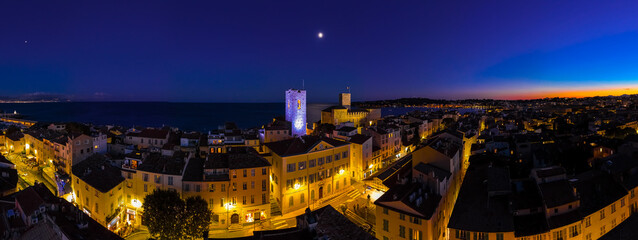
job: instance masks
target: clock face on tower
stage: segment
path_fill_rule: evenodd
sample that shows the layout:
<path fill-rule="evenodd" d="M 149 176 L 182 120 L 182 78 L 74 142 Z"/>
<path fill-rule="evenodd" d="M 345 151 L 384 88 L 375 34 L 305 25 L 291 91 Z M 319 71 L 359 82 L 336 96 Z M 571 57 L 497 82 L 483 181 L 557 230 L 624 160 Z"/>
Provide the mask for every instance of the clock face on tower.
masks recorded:
<path fill-rule="evenodd" d="M 294 125 L 295 129 L 299 130 L 303 129 L 303 120 L 301 118 L 297 118 L 294 123 Z"/>

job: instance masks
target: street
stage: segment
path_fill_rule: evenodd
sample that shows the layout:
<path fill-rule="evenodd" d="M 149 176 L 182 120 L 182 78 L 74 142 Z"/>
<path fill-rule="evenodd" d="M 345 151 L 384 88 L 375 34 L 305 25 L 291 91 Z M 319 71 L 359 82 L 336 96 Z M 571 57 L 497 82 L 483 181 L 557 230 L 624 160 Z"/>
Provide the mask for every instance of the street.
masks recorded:
<path fill-rule="evenodd" d="M 37 165 L 31 165 L 27 162 L 26 158 L 18 154 L 14 153 L 9 153 L 4 156 L 15 165 L 18 172 L 19 177 L 18 184 L 18 191 L 32 185 L 37 181 L 45 184 L 50 191 L 55 194 L 58 192 L 51 181 L 51 180 L 43 178 L 43 173 Z"/>

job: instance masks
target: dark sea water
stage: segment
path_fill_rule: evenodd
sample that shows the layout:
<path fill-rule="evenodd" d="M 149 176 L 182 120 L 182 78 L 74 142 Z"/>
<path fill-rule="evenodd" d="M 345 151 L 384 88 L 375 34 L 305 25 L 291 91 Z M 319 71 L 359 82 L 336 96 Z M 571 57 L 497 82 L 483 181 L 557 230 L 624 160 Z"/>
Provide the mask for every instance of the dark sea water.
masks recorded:
<path fill-rule="evenodd" d="M 63 103 L 15 103 L 10 104 L 4 103 L 0 104 L 0 110 L 9 113 L 16 111 L 28 119 L 47 122 L 59 122 L 74 121 L 102 125 L 143 126 L 158 127 L 166 125 L 186 130 L 208 131 L 214 129 L 226 122 L 235 122 L 241 128 L 259 127 L 272 121 L 274 117 L 284 115 L 284 103 L 180 103 L 158 102 L 65 102 Z M 308 123 L 320 121 L 320 111 L 333 104 L 307 104 Z"/>
<path fill-rule="evenodd" d="M 215 129 L 226 122 L 234 122 L 241 128 L 259 127 L 272 121 L 274 117 L 285 115 L 284 103 L 181 103 L 159 102 L 64 102 L 62 103 L 0 103 L 0 112 L 12 113 L 16 111 L 21 114 L 27 119 L 45 122 L 66 122 L 71 121 L 101 125 L 118 125 L 127 127 L 136 126 L 160 127 L 165 125 L 185 130 L 206 131 Z M 307 118 L 309 125 L 320 120 L 321 110 L 336 104 L 334 103 L 312 103 L 307 105 Z M 414 110 L 426 111 L 437 109 L 409 107 L 411 108 L 382 108 L 382 116 L 395 115 L 401 115 Z"/>
<path fill-rule="evenodd" d="M 259 127 L 272 121 L 274 117 L 285 115 L 284 103 L 181 103 L 159 102 L 65 102 L 63 103 L 0 103 L 0 112 L 12 113 L 16 111 L 21 114 L 27 119 L 45 122 L 66 122 L 71 121 L 101 125 L 118 125 L 127 127 L 136 126 L 160 127 L 165 125 L 185 130 L 206 131 L 215 129 L 227 122 L 234 122 L 241 128 Z M 307 118 L 309 125 L 320 120 L 321 110 L 336 104 L 311 103 L 307 105 Z M 418 110 L 426 111 L 437 109 L 409 107 L 411 108 L 382 108 L 382 116 L 395 115 L 401 115 L 411 111 Z"/>

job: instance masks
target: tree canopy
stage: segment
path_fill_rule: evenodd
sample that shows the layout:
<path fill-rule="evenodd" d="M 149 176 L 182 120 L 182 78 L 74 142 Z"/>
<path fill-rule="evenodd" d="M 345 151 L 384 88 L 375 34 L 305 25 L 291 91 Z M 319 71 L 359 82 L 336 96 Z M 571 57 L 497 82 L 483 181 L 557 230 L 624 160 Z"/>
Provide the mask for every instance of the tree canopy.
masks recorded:
<path fill-rule="evenodd" d="M 177 192 L 168 190 L 157 189 L 145 197 L 143 207 L 142 220 L 148 228 L 150 234 L 160 240 L 169 239 L 191 239 L 201 237 L 204 232 L 208 230 L 208 227 L 211 222 L 212 214 L 208 209 L 206 201 L 200 197 L 190 197 L 183 201 Z"/>

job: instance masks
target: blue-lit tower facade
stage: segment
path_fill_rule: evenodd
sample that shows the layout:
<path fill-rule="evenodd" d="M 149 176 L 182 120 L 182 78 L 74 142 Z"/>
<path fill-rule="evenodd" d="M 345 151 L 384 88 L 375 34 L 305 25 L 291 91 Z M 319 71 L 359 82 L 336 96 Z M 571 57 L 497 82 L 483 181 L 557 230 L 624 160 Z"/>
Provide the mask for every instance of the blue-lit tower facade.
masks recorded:
<path fill-rule="evenodd" d="M 292 126 L 292 130 L 291 132 L 293 136 L 301 136 L 306 135 L 306 91 L 298 89 L 290 89 L 286 91 L 286 109 L 285 113 L 286 121 L 291 122 Z"/>

